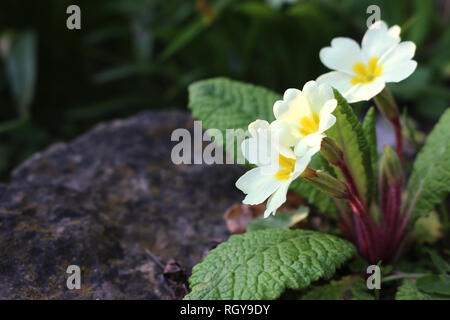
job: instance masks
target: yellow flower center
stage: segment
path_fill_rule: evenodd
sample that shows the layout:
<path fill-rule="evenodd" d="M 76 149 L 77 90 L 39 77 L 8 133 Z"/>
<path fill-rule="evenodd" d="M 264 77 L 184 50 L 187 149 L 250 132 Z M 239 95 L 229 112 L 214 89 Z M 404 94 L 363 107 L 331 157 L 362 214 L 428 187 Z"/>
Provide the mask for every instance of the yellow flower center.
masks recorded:
<path fill-rule="evenodd" d="M 289 158 L 282 156 L 284 155 L 279 154 L 279 166 L 284 169 L 280 169 L 275 175 L 275 178 L 279 180 L 284 180 L 289 179 L 292 172 L 294 171 L 295 165 L 296 160 L 294 159 Z"/>
<path fill-rule="evenodd" d="M 353 70 L 357 76 L 351 79 L 351 84 L 354 85 L 361 83 L 362 84 L 367 84 L 373 82 L 377 77 L 381 76 L 383 67 L 381 65 L 377 66 L 378 61 L 379 59 L 374 57 L 369 60 L 368 65 L 366 65 L 360 62 L 356 62 L 353 66 Z"/>
<path fill-rule="evenodd" d="M 319 127 L 320 119 L 318 114 L 314 113 L 313 112 L 312 118 L 307 117 L 303 117 L 300 121 L 301 128 L 300 129 L 300 133 L 304 136 L 306 136 L 313 133 L 318 131 Z"/>

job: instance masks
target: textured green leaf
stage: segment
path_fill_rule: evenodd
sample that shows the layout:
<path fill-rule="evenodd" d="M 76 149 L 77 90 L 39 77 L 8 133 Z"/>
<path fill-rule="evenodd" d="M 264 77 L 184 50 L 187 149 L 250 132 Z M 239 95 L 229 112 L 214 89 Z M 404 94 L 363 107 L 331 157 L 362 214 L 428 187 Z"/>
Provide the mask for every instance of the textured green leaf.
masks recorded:
<path fill-rule="evenodd" d="M 192 111 L 194 118 L 202 120 L 205 128 L 216 128 L 221 130 L 241 128 L 247 130 L 248 124 L 258 119 L 262 119 L 270 122 L 274 120 L 273 109 L 273 105 L 275 101 L 281 99 L 281 96 L 265 88 L 224 78 L 215 78 L 196 82 L 189 86 L 189 107 Z"/>
<path fill-rule="evenodd" d="M 324 285 L 315 287 L 308 291 L 301 299 L 304 300 L 374 300 L 373 296 L 367 288 L 365 281 L 360 277 L 352 277 L 348 276 L 336 281 L 332 280 L 329 284 Z"/>
<path fill-rule="evenodd" d="M 369 145 L 370 152 L 370 156 L 372 168 L 372 183 L 370 192 L 375 194 L 377 190 L 377 171 L 378 155 L 377 147 L 376 124 L 376 115 L 374 107 L 371 107 L 368 111 L 364 119 L 363 126 L 363 130 L 367 141 Z"/>
<path fill-rule="evenodd" d="M 435 294 L 450 295 L 450 276 L 444 274 L 441 275 L 431 275 L 419 278 L 416 284 L 417 288 L 427 293 Z"/>
<path fill-rule="evenodd" d="M 413 222 L 418 218 L 429 214 L 433 209 L 435 205 L 441 202 L 450 191 L 450 108 L 443 115 L 428 137 L 424 146 L 417 157 L 414 164 L 412 173 L 408 183 L 408 197 L 405 208 L 413 208 L 411 214 L 410 221 Z"/>
<path fill-rule="evenodd" d="M 406 278 L 399 287 L 396 294 L 395 299 L 398 300 L 450 300 L 450 297 L 442 295 L 426 293 L 420 290 L 415 282 Z"/>
<path fill-rule="evenodd" d="M 239 157 L 240 153 L 240 145 L 245 136 L 241 135 L 236 138 L 225 134 L 227 129 L 241 129 L 246 133 L 249 124 L 257 119 L 266 120 L 270 122 L 274 120 L 273 109 L 274 102 L 281 99 L 281 96 L 265 88 L 224 78 L 214 78 L 195 82 L 189 86 L 189 107 L 191 110 L 194 118 L 202 121 L 203 128 L 208 129 L 215 128 L 220 130 L 226 140 L 225 147 L 228 153 Z"/>
<path fill-rule="evenodd" d="M 288 229 L 304 219 L 308 216 L 309 211 L 308 207 L 303 206 L 292 212 L 279 212 L 275 215 L 272 215 L 266 218 L 261 216 L 254 219 L 249 222 L 246 227 L 246 232 L 251 232 L 266 229 Z"/>
<path fill-rule="evenodd" d="M 432 250 L 428 250 L 428 252 L 433 263 L 436 268 L 441 274 L 445 274 L 449 272 L 450 272 L 450 264 L 441 257 L 436 251 Z"/>
<path fill-rule="evenodd" d="M 373 177 L 369 144 L 368 143 L 361 124 L 358 119 L 353 110 L 337 90 L 334 90 L 335 97 L 338 101 L 338 105 L 334 113 L 337 119 L 336 124 L 327 131 L 327 134 L 335 139 L 343 149 L 344 153 L 344 160 L 352 175 L 356 185 L 357 190 L 366 205 L 371 195 L 371 189 Z"/>
<path fill-rule="evenodd" d="M 203 261 L 196 265 L 189 280 L 192 291 L 185 299 L 277 299 L 286 288 L 299 289 L 307 287 L 311 282 L 323 277 L 330 278 L 341 264 L 355 253 L 355 249 L 352 244 L 344 240 L 333 236 L 312 231 L 300 230 L 270 229 L 231 236 L 227 242 L 221 244 L 210 252 Z"/>

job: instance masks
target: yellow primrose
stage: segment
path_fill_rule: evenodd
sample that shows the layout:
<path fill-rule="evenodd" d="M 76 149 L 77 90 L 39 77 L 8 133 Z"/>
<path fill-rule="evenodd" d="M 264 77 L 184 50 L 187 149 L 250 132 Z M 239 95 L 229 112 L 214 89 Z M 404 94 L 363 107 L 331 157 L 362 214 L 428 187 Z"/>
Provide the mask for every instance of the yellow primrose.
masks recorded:
<path fill-rule="evenodd" d="M 416 47 L 412 41 L 400 42 L 400 26 L 394 26 L 390 28 L 382 21 L 378 21 L 369 28 L 363 37 L 361 47 L 354 39 L 340 37 L 333 39 L 330 47 L 323 48 L 320 52 L 320 59 L 323 64 L 334 71 L 322 75 L 316 80 L 320 83 L 327 83 L 338 90 L 351 103 L 371 99 L 384 89 L 386 82 L 400 82 L 412 74 L 416 68 L 417 62 L 412 60 Z"/>
<path fill-rule="evenodd" d="M 324 132 L 334 125 L 336 119 L 332 114 L 336 107 L 337 103 L 331 87 L 325 83 L 320 85 L 313 81 L 309 81 L 304 86 L 302 91 L 297 89 L 289 89 L 284 92 L 283 100 L 277 101 L 274 105 L 274 113 L 276 120 L 270 125 L 276 130 L 279 135 L 280 144 L 286 147 L 294 147 L 295 155 L 300 156 L 308 149 L 313 149 L 314 153 L 320 150 L 321 139 L 325 136 Z"/>
<path fill-rule="evenodd" d="M 289 186 L 293 180 L 299 177 L 301 173 L 305 170 L 310 161 L 314 151 L 306 146 L 303 147 L 305 152 L 300 156 L 296 156 L 292 150 L 280 144 L 280 138 L 279 131 L 266 121 L 262 120 L 257 120 L 249 125 L 250 138 L 243 141 L 241 146 L 244 157 L 251 163 L 257 166 L 247 172 L 236 181 L 236 186 L 246 194 L 246 196 L 242 203 L 254 205 L 261 203 L 268 199 L 264 216 L 265 217 L 275 213 L 278 208 L 286 201 L 286 196 Z"/>

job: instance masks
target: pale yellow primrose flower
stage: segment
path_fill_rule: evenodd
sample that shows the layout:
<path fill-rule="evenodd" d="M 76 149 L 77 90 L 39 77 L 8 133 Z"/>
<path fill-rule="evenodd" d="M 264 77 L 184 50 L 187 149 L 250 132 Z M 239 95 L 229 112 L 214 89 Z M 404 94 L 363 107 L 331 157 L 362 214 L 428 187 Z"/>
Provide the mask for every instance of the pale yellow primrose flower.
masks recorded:
<path fill-rule="evenodd" d="M 276 120 L 270 125 L 279 133 L 280 139 L 280 144 L 286 147 L 295 147 L 294 151 L 297 156 L 301 156 L 308 150 L 314 154 L 320 150 L 321 139 L 325 136 L 324 132 L 334 125 L 336 119 L 332 114 L 337 105 L 332 89 L 329 85 L 325 84 L 318 85 L 315 81 L 309 81 L 304 86 L 302 91 L 295 89 L 289 89 L 284 92 L 283 100 L 277 101 L 274 105 L 274 113 Z"/>
<path fill-rule="evenodd" d="M 416 47 L 414 43 L 410 41 L 400 42 L 400 27 L 396 25 L 390 28 L 382 21 L 378 21 L 369 28 L 363 37 L 361 47 L 354 39 L 338 37 L 332 40 L 331 47 L 323 48 L 320 52 L 320 59 L 325 66 L 336 71 L 329 72 L 316 79 L 320 83 L 327 83 L 338 90 L 351 103 L 371 99 L 384 89 L 386 82 L 400 82 L 412 74 L 416 68 L 417 62 L 412 60 Z"/>
<path fill-rule="evenodd" d="M 276 210 L 286 201 L 286 196 L 290 183 L 301 175 L 311 160 L 314 151 L 303 145 L 305 153 L 298 158 L 291 149 L 284 146 L 279 143 L 279 132 L 272 127 L 267 121 L 261 120 L 257 120 L 249 125 L 250 138 L 243 141 L 241 146 L 244 157 L 251 163 L 259 167 L 250 170 L 240 177 L 235 186 L 247 194 L 242 203 L 253 205 L 261 203 L 268 199 L 264 216 L 267 217 L 271 214 L 275 214 Z"/>

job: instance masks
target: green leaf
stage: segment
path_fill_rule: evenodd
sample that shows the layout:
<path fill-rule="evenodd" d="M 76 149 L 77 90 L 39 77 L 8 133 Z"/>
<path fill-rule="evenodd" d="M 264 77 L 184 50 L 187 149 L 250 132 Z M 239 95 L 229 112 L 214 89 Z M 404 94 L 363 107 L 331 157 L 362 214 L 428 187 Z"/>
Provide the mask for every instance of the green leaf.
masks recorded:
<path fill-rule="evenodd" d="M 438 215 L 435 211 L 431 211 L 428 216 L 424 216 L 420 217 L 415 221 L 414 228 L 414 232 L 415 240 L 419 243 L 427 243 L 432 244 L 439 240 L 439 239 L 443 237 L 443 228 Z"/>
<path fill-rule="evenodd" d="M 370 153 L 370 157 L 372 169 L 372 183 L 371 190 L 375 195 L 377 191 L 377 172 L 378 154 L 377 147 L 376 124 L 376 117 L 375 108 L 371 107 L 368 111 L 364 119 L 363 125 L 362 127 L 367 141 L 369 145 Z"/>
<path fill-rule="evenodd" d="M 36 79 L 36 38 L 34 32 L 26 32 L 19 34 L 7 34 L 3 36 L 3 40 L 8 43 L 11 47 L 7 52 L 5 59 L 5 63 L 6 75 L 11 87 L 12 92 L 17 104 L 19 110 L 20 116 L 25 117 L 29 116 L 29 107 L 33 99 Z"/>
<path fill-rule="evenodd" d="M 289 189 L 294 192 L 298 194 L 305 199 L 311 204 L 318 208 L 320 211 L 328 214 L 332 217 L 337 212 L 336 207 L 331 197 L 312 186 L 308 183 L 300 179 L 295 179 L 291 184 Z M 312 159 L 309 166 L 317 170 L 323 170 L 328 172 L 334 176 L 333 168 L 325 165 L 329 163 L 318 153 L 312 157 Z"/>
<path fill-rule="evenodd" d="M 436 251 L 432 250 L 428 250 L 428 252 L 434 265 L 438 271 L 442 274 L 446 274 L 446 273 L 450 272 L 450 264 L 445 261 Z"/>
<path fill-rule="evenodd" d="M 424 146 L 417 157 L 414 164 L 412 173 L 408 183 L 408 196 L 405 208 L 412 210 L 410 218 L 410 222 L 414 222 L 419 217 L 428 215 L 430 211 L 432 211 L 436 204 L 440 203 L 450 191 L 450 108 L 443 115 L 428 137 Z"/>
<path fill-rule="evenodd" d="M 329 284 L 324 285 L 315 287 L 308 291 L 301 299 L 304 300 L 374 300 L 373 296 L 367 288 L 365 281 L 360 277 L 356 277 L 348 276 L 336 281 L 332 280 Z"/>
<path fill-rule="evenodd" d="M 192 111 L 193 117 L 201 121 L 205 129 L 215 128 L 221 131 L 226 140 L 225 145 L 226 151 L 230 154 L 240 157 L 240 144 L 245 137 L 243 134 L 237 137 L 237 143 L 233 140 L 234 136 L 226 135 L 226 129 L 241 129 L 246 133 L 249 124 L 257 119 L 266 120 L 270 122 L 274 120 L 273 109 L 274 102 L 281 99 L 281 96 L 267 89 L 257 86 L 223 78 L 214 78 L 195 82 L 189 86 L 189 107 Z"/>
<path fill-rule="evenodd" d="M 450 295 L 450 276 L 444 274 L 442 275 L 431 275 L 419 278 L 417 281 L 417 288 L 428 293 L 435 294 Z"/>
<path fill-rule="evenodd" d="M 396 293 L 395 299 L 398 300 L 431 300 L 435 298 L 433 296 L 422 292 L 417 288 L 416 283 L 410 280 L 406 279 L 405 279 L 401 285 L 399 287 Z"/>
<path fill-rule="evenodd" d="M 357 190 L 364 203 L 368 203 L 372 193 L 372 186 L 373 174 L 369 144 L 368 143 L 361 124 L 358 119 L 353 110 L 348 104 L 346 100 L 342 97 L 338 91 L 334 89 L 335 98 L 337 99 L 338 105 L 334 113 L 337 119 L 336 124 L 327 131 L 327 134 L 336 140 L 342 148 L 344 153 L 344 160 L 355 181 Z"/>
<path fill-rule="evenodd" d="M 252 220 L 247 224 L 246 231 L 250 232 L 267 229 L 288 229 L 303 220 L 307 217 L 309 212 L 309 207 L 301 206 L 296 210 L 292 212 L 279 212 L 275 215 L 272 215 L 266 218 L 262 217 L 258 217 Z"/>
<path fill-rule="evenodd" d="M 277 299 L 286 288 L 299 289 L 307 287 L 311 282 L 323 277 L 330 278 L 341 264 L 352 256 L 356 250 L 352 244 L 342 239 L 333 236 L 312 231 L 300 230 L 270 229 L 231 236 L 227 242 L 221 244 L 210 252 L 203 261 L 196 265 L 189 280 L 192 291 L 184 299 Z"/>

